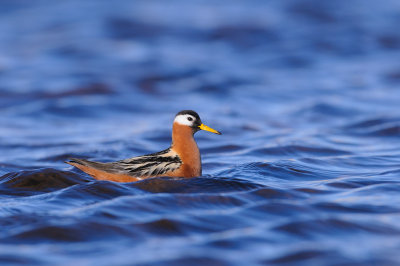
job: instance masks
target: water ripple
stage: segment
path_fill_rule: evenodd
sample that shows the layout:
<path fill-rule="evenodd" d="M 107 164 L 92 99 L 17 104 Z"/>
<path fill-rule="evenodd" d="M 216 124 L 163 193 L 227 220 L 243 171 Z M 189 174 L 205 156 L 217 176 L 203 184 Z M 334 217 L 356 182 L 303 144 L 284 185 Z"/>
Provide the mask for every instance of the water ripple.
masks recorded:
<path fill-rule="evenodd" d="M 112 7 L 107 1 L 2 1 L 0 12 L 0 49 L 7 52 L 0 55 L 0 264 L 5 265 L 133 265 L 400 265 L 400 217 L 400 127 L 399 58 L 400 52 L 398 0 L 370 1 L 233 1 L 192 1 L 172 0 L 166 5 L 161 1 L 113 1 Z M 101 161 L 113 161 L 166 149 L 171 142 L 171 122 L 175 113 L 185 109 L 197 110 L 205 124 L 222 131 L 222 136 L 200 132 L 195 136 L 202 155 L 203 176 L 189 179 L 160 177 L 129 183 L 98 181 L 64 163 L 70 156 Z"/>

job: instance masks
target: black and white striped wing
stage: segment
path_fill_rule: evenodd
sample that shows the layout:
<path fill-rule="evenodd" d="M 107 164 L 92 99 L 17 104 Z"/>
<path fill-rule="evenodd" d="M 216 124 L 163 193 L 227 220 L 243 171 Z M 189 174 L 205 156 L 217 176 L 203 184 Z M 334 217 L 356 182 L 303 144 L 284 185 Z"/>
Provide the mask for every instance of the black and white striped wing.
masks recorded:
<path fill-rule="evenodd" d="M 169 149 L 161 152 L 128 159 L 120 161 L 118 163 L 126 174 L 139 177 L 144 176 L 161 176 L 166 173 L 171 172 L 179 168 L 182 164 L 181 160 L 177 154 Z"/>

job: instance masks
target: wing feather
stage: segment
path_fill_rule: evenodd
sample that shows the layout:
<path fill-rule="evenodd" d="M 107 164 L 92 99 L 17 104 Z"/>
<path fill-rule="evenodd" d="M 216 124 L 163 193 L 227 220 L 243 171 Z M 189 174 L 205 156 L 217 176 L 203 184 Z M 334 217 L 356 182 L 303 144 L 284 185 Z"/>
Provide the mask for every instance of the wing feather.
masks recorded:
<path fill-rule="evenodd" d="M 127 159 L 115 162 L 104 163 L 98 162 L 94 162 L 82 159 L 78 159 L 72 158 L 71 162 L 87 166 L 103 171 L 111 173 L 127 175 L 134 177 L 141 177 L 160 176 L 167 173 L 175 170 L 181 167 L 182 162 L 177 153 L 173 151 L 169 148 L 160 152 Z"/>
<path fill-rule="evenodd" d="M 159 176 L 171 171 L 178 169 L 182 164 L 182 162 L 178 155 L 170 149 L 165 150 L 160 152 L 142 156 L 127 159 L 117 162 L 120 165 L 124 172 L 132 176 Z"/>

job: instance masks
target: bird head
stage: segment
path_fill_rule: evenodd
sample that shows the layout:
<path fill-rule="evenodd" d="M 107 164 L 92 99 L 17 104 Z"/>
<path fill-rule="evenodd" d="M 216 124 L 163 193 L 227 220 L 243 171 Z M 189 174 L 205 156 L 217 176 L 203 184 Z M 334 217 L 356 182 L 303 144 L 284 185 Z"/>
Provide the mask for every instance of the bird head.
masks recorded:
<path fill-rule="evenodd" d="M 220 135 L 222 134 L 218 131 L 209 127 L 202 123 L 201 119 L 197 113 L 191 110 L 184 110 L 180 112 L 175 116 L 174 123 L 187 126 L 193 129 L 193 134 L 200 130 L 203 130 L 211 132 Z"/>

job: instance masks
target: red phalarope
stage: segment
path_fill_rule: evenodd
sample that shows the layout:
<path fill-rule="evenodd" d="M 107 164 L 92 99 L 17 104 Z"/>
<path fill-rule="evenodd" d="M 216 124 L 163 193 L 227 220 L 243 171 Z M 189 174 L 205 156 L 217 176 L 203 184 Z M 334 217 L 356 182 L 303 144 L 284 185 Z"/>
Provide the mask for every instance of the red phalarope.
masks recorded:
<path fill-rule="evenodd" d="M 76 167 L 98 180 L 107 180 L 119 182 L 130 182 L 158 176 L 183 177 L 193 177 L 200 176 L 202 172 L 200 152 L 194 138 L 194 134 L 200 130 L 204 130 L 221 135 L 221 133 L 203 124 L 198 114 L 191 110 L 185 110 L 178 113 L 175 117 L 172 130 L 172 144 L 168 149 L 155 153 L 131 158 L 113 162 L 104 163 L 72 158 L 67 163 Z"/>

